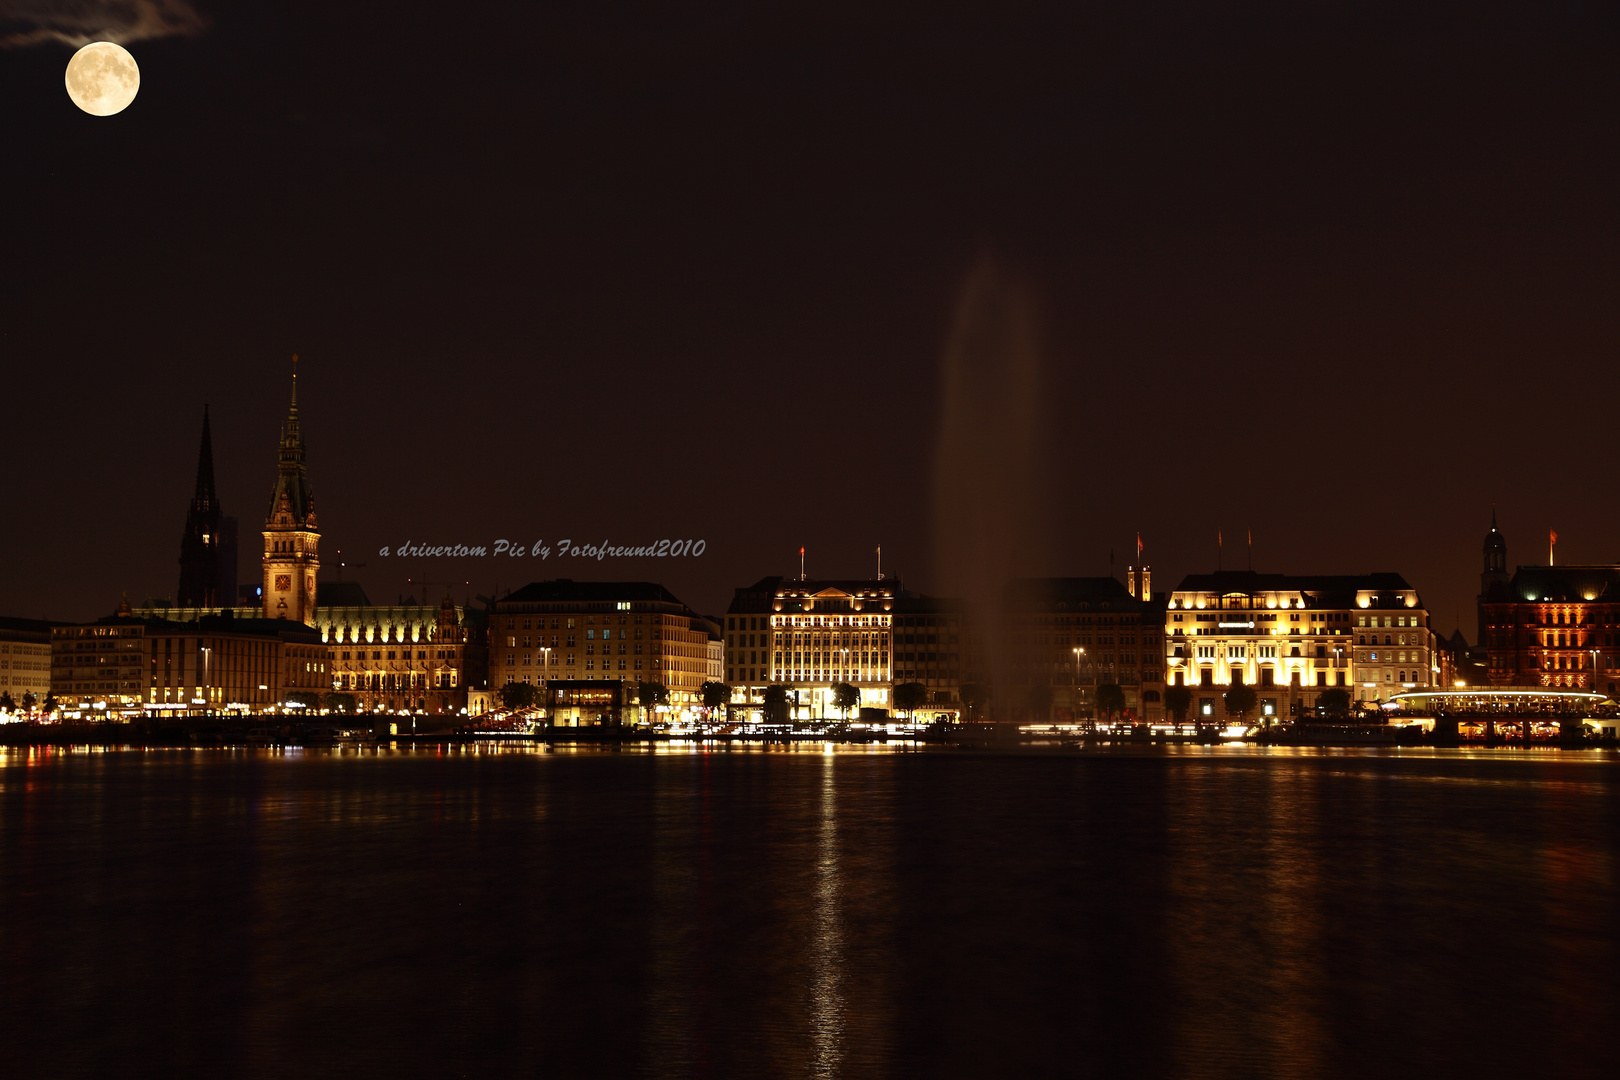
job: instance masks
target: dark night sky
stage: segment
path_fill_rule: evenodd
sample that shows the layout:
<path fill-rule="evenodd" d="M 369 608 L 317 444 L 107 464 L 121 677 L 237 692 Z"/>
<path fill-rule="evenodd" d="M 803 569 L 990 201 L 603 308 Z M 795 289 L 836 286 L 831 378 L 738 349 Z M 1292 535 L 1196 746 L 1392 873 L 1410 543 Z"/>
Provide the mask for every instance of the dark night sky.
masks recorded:
<path fill-rule="evenodd" d="M 172 594 L 204 400 L 212 403 L 220 496 L 254 542 L 270 488 L 293 351 L 328 563 L 341 547 L 376 601 L 404 592 L 407 574 L 472 581 L 474 593 L 548 577 L 659 579 L 699 610 L 722 611 L 734 586 L 793 569 L 802 542 L 814 575 L 866 574 L 874 544 L 914 588 L 932 588 L 931 476 L 941 352 L 960 283 L 986 251 L 1031 283 L 1043 318 L 1054 574 L 1101 574 L 1142 529 L 1161 589 L 1214 565 L 1217 527 L 1234 566 L 1252 526 L 1257 570 L 1405 573 L 1449 632 L 1459 611 L 1470 637 L 1480 541 L 1495 503 L 1515 562 L 1544 560 L 1547 528 L 1558 528 L 1560 561 L 1620 560 L 1608 411 L 1620 343 L 1619 18 L 1600 3 L 1336 4 L 767 5 L 249 2 L 194 1 L 210 25 L 197 35 L 127 41 L 144 77 L 137 102 L 111 119 L 80 114 L 62 89 L 69 46 L 54 42 L 0 49 L 0 140 L 6 208 L 0 293 L 8 439 L 0 614 L 83 619 L 130 598 Z M 702 536 L 702 558 L 593 563 L 381 560 L 380 545 L 565 536 L 629 543 Z M 27 32 L 30 0 L 0 0 L 0 33 Z"/>

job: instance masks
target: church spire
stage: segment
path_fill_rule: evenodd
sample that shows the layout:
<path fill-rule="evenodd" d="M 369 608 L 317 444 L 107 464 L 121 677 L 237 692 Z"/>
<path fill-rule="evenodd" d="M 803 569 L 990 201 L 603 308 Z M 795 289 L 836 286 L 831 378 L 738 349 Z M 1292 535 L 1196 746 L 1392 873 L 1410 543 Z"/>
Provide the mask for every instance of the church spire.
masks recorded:
<path fill-rule="evenodd" d="M 195 490 L 187 515 L 180 556 L 181 575 L 176 600 L 181 607 L 211 607 L 229 600 L 219 597 L 221 513 L 216 494 L 208 407 L 206 403 L 199 452 Z"/>
<path fill-rule="evenodd" d="M 288 415 L 282 429 L 278 458 L 278 480 L 272 492 L 267 518 L 274 518 L 283 497 L 287 499 L 289 510 L 296 522 L 303 523 L 312 511 L 313 501 L 305 473 L 305 447 L 302 439 L 297 397 L 297 355 L 293 356 L 293 383 Z"/>
<path fill-rule="evenodd" d="M 212 453 L 209 407 L 206 402 L 199 452 L 195 490 L 192 502 L 194 512 L 199 509 L 213 506 L 217 501 Z"/>

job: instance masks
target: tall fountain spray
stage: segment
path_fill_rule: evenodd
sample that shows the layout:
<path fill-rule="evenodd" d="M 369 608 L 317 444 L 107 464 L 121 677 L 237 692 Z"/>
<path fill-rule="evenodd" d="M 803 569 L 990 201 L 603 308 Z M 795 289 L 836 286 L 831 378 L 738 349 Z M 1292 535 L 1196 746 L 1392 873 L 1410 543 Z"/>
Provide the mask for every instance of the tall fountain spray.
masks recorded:
<path fill-rule="evenodd" d="M 968 606 L 968 625 L 979 628 L 978 641 L 964 640 L 964 661 L 971 656 L 989 693 L 992 715 L 1005 715 L 1003 697 L 1009 687 L 1003 627 L 1003 599 L 1008 581 L 1045 565 L 1049 547 L 1039 504 L 1044 487 L 1040 465 L 1041 353 L 1035 307 L 1027 289 L 992 257 L 981 257 L 961 289 L 943 357 L 941 414 L 934 483 L 936 576 L 943 594 L 961 596 Z"/>

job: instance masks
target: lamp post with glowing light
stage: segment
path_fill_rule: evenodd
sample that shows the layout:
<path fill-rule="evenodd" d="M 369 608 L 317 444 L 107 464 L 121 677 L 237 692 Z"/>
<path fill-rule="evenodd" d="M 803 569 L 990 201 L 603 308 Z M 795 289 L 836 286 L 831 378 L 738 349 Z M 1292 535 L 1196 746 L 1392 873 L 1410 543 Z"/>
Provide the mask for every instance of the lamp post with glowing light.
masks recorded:
<path fill-rule="evenodd" d="M 1079 710 L 1079 697 L 1078 688 L 1080 679 L 1079 668 L 1086 655 L 1086 648 L 1077 646 L 1072 649 L 1074 660 L 1072 670 L 1071 702 L 1077 714 Z M 1095 715 L 1088 718 L 1088 725 L 1093 731 L 1095 728 Z"/>
<path fill-rule="evenodd" d="M 542 665 L 543 669 L 541 677 L 542 695 L 547 704 L 545 718 L 549 724 L 550 721 L 549 668 L 549 655 L 552 650 L 551 647 L 541 646 L 539 650 L 542 654 Z"/>
<path fill-rule="evenodd" d="M 204 646 L 200 648 L 204 655 L 205 667 L 205 678 L 204 682 L 205 700 L 205 716 L 211 705 L 211 657 L 212 647 Z"/>

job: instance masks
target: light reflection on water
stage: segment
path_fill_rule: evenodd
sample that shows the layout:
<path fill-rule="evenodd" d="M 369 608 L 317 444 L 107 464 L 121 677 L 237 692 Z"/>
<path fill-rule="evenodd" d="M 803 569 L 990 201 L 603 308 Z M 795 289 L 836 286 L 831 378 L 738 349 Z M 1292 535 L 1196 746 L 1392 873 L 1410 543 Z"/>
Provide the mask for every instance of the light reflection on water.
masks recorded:
<path fill-rule="evenodd" d="M 841 927 L 840 853 L 838 832 L 837 791 L 832 754 L 824 754 L 821 787 L 820 818 L 811 963 L 813 994 L 812 1028 L 815 1046 L 813 1075 L 819 1077 L 838 1077 L 841 1063 L 845 1007 L 842 984 L 845 949 Z"/>
<path fill-rule="evenodd" d="M 552 748 L 145 751 L 0 750 L 0 1003 L 9 1029 L 31 1033 L 12 1048 L 13 1073 L 111 1074 L 138 1060 L 155 1071 L 243 1075 L 1017 1076 L 1605 1075 L 1616 962 L 1616 757 L 1507 751 L 1171 749 L 1154 753 L 970 754 L 878 746 L 668 746 L 617 751 L 585 744 Z"/>

